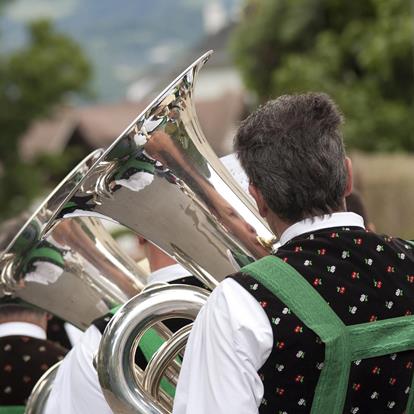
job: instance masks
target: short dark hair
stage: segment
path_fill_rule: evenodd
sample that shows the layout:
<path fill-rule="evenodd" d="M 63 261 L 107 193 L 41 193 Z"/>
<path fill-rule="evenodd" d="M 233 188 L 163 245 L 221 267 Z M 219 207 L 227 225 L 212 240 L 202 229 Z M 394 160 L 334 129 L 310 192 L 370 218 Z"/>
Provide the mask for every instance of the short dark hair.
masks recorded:
<path fill-rule="evenodd" d="M 19 304 L 7 304 L 9 303 L 3 304 L 2 302 L 2 298 L 0 298 L 0 323 L 11 320 L 18 321 L 24 321 L 30 318 L 34 318 L 34 317 L 39 319 L 43 318 L 46 312 L 40 309 L 33 307 L 29 305 Z"/>
<path fill-rule="evenodd" d="M 343 118 L 335 103 L 325 93 L 308 93 L 296 95 L 285 95 L 271 101 L 260 107 L 246 119 L 241 124 L 235 138 L 235 149 L 242 165 L 252 184 L 260 190 L 270 209 L 284 220 L 293 223 L 308 217 L 331 213 L 342 209 L 343 200 L 347 179 L 345 163 L 345 151 L 340 128 Z"/>

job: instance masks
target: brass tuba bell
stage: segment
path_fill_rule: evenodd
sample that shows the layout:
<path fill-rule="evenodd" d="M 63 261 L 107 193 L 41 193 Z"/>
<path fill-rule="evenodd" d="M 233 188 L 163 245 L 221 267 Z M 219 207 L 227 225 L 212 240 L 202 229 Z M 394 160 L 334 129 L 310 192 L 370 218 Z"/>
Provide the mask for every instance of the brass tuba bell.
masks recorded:
<path fill-rule="evenodd" d="M 120 136 L 99 158 L 80 181 L 77 188 L 62 206 L 56 216 L 60 218 L 90 216 L 106 217 L 127 227 L 151 241 L 212 287 L 235 269 L 237 263 L 243 265 L 270 252 L 257 239 L 273 240 L 273 235 L 259 214 L 251 198 L 247 196 L 220 162 L 207 142 L 200 128 L 196 115 L 193 100 L 193 89 L 197 74 L 212 52 L 208 52 L 193 63 L 164 90 L 126 129 Z"/>
<path fill-rule="evenodd" d="M 80 181 L 102 152 L 98 150 L 87 157 L 63 180 L 25 224 L 6 249 L 0 256 L 0 297 L 6 295 L 17 297 L 30 304 L 52 313 L 82 329 L 86 329 L 93 320 L 105 314 L 114 307 L 123 303 L 141 291 L 145 283 L 145 272 L 123 253 L 98 219 L 90 217 L 80 217 L 62 220 L 55 216 L 61 205 L 78 185 Z"/>

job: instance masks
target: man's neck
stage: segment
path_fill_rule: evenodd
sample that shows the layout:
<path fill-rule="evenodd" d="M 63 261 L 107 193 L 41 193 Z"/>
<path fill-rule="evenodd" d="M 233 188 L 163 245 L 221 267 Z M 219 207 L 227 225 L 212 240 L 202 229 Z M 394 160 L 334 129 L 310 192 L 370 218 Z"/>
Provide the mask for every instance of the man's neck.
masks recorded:
<path fill-rule="evenodd" d="M 279 239 L 282 234 L 283 234 L 286 229 L 290 227 L 293 223 L 288 222 L 281 219 L 275 214 L 271 213 L 268 217 L 266 217 L 268 223 L 272 231 L 276 234 Z"/>
<path fill-rule="evenodd" d="M 173 265 L 177 263 L 175 260 L 170 257 L 154 246 L 150 245 L 146 250 L 146 254 L 150 267 L 151 272 L 154 272 L 165 267 Z"/>
<path fill-rule="evenodd" d="M 278 238 L 290 227 L 295 224 L 297 223 L 294 222 L 290 222 L 282 219 L 274 213 L 270 213 L 268 217 L 266 217 L 266 218 L 271 229 L 278 237 Z M 345 208 L 341 208 L 337 210 L 330 213 L 325 213 L 328 214 L 332 214 L 336 213 L 345 212 L 346 210 Z M 297 222 L 308 219 L 311 219 L 315 216 L 306 216 Z M 324 216 L 324 213 L 319 216 Z"/>
<path fill-rule="evenodd" d="M 0 318 L 0 324 L 7 323 L 12 323 L 16 322 L 17 323 L 21 322 L 30 324 L 35 325 L 39 327 L 44 330 L 46 330 L 47 326 L 47 317 L 40 317 L 37 315 L 33 316 L 29 315 L 23 315 L 25 316 L 20 318 L 12 315 L 1 315 Z"/>

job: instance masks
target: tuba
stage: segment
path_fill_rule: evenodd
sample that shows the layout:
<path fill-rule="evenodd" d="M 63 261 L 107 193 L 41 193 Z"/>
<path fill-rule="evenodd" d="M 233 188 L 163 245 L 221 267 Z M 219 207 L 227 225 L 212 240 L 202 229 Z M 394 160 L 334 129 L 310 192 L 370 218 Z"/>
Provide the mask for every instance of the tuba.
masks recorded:
<path fill-rule="evenodd" d="M 218 159 L 204 137 L 198 122 L 193 101 L 193 92 L 197 74 L 213 52 L 207 52 L 185 70 L 131 123 L 109 148 L 100 155 L 56 210 L 53 221 L 46 223 L 44 233 L 51 234 L 56 224 L 66 220 L 95 217 L 106 218 L 125 226 L 149 240 L 179 262 L 211 289 L 226 276 L 249 262 L 269 254 L 274 242 L 274 236 L 259 214 L 251 198 L 247 196 Z M 97 359 L 97 368 L 104 394 L 114 412 L 139 412 L 148 413 L 169 412 L 172 400 L 161 391 L 155 390 L 152 395 L 148 390 L 164 375 L 174 384 L 177 379 L 177 363 L 174 358 L 181 352 L 189 331 L 179 332 L 168 340 L 163 348 L 173 361 L 167 361 L 161 352 L 149 364 L 153 369 L 147 375 L 133 365 L 133 355 L 143 331 L 165 319 L 183 316 L 192 320 L 208 296 L 206 291 L 194 287 L 150 287 L 127 303 L 111 322 L 101 342 L 101 350 Z M 132 318 L 127 315 L 133 308 L 140 309 L 140 317 Z"/>
<path fill-rule="evenodd" d="M 58 219 L 87 216 L 105 217 L 129 228 L 152 242 L 182 264 L 196 276 L 212 287 L 237 267 L 269 253 L 268 245 L 262 241 L 272 243 L 274 236 L 258 213 L 253 203 L 218 159 L 204 137 L 196 116 L 193 99 L 194 82 L 199 71 L 212 52 L 208 52 L 197 60 L 179 76 L 133 121 L 113 144 L 103 153 L 80 181 L 77 187 L 55 215 Z"/>
<path fill-rule="evenodd" d="M 211 288 L 240 265 L 269 254 L 269 247 L 273 245 L 273 235 L 259 216 L 252 202 L 221 164 L 208 144 L 198 124 L 192 97 L 197 74 L 211 54 L 207 53 L 197 60 L 170 84 L 122 134 L 98 161 L 96 168 L 85 180 L 84 192 L 77 195 L 88 214 L 93 211 L 110 217 L 149 239 L 175 258 Z M 146 330 L 163 319 L 174 317 L 193 319 L 207 298 L 206 292 L 187 287 L 170 286 L 153 288 L 130 300 L 111 321 L 102 339 L 97 360 L 97 369 L 105 397 L 115 413 L 166 413 L 171 410 L 172 401 L 165 398 L 159 387 L 160 379 L 164 374 L 174 385 L 178 377 L 168 373 L 175 358 L 183 350 L 190 327 L 173 335 L 153 357 L 144 373 L 133 366 L 133 355 L 141 337 Z"/>
<path fill-rule="evenodd" d="M 79 182 L 103 151 L 98 150 L 87 157 L 63 180 L 25 224 L 0 257 L 0 297 L 5 295 L 17 297 L 24 302 L 52 313 L 84 330 L 96 319 L 140 292 L 145 283 L 145 272 L 123 253 L 110 235 L 105 229 L 99 219 L 91 217 L 78 217 L 65 220 L 57 219 L 56 214 L 60 206 L 77 186 Z"/>
<path fill-rule="evenodd" d="M 37 382 L 35 386 L 32 391 L 26 406 L 25 414 L 41 414 L 45 410 L 48 398 L 50 394 L 51 389 L 59 367 L 62 361 L 59 361 L 48 369 L 41 377 Z"/>
<path fill-rule="evenodd" d="M 124 304 L 111 320 L 106 329 L 100 343 L 97 361 L 97 369 L 100 383 L 104 396 L 112 410 L 116 414 L 130 414 L 134 413 L 147 414 L 167 414 L 172 411 L 173 399 L 171 395 L 167 395 L 160 387 L 163 376 L 175 387 L 178 380 L 177 356 L 182 356 L 192 325 L 187 325 L 176 332 L 155 352 L 144 371 L 133 365 L 135 352 L 140 340 L 147 331 L 158 323 L 170 318 L 182 318 L 194 320 L 198 312 L 207 300 L 209 292 L 203 289 L 190 286 L 176 285 L 150 287 Z"/>

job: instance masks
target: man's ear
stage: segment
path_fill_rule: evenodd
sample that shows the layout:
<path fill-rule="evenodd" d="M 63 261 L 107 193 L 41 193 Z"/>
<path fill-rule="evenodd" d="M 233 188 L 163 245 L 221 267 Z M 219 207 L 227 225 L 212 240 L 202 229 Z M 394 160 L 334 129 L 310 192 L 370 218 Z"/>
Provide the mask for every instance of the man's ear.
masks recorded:
<path fill-rule="evenodd" d="M 349 157 L 345 157 L 345 166 L 347 174 L 347 180 L 346 184 L 344 197 L 345 197 L 349 196 L 352 192 L 353 186 L 353 173 L 352 162 L 350 158 Z"/>
<path fill-rule="evenodd" d="M 252 184 L 249 184 L 249 192 L 250 194 L 254 199 L 257 205 L 260 214 L 264 219 L 268 215 L 269 209 L 267 204 L 260 190 Z"/>

